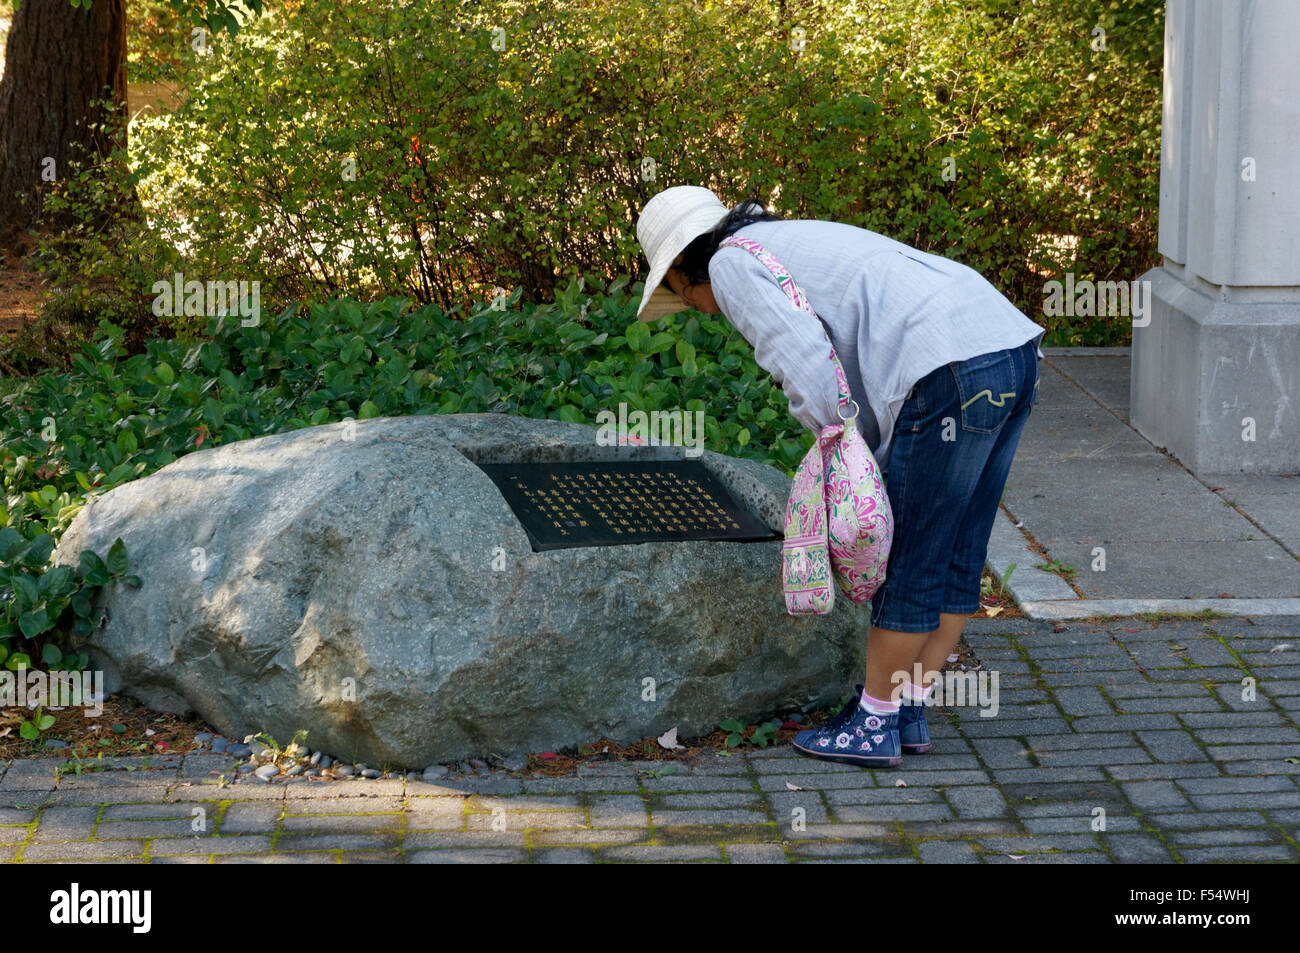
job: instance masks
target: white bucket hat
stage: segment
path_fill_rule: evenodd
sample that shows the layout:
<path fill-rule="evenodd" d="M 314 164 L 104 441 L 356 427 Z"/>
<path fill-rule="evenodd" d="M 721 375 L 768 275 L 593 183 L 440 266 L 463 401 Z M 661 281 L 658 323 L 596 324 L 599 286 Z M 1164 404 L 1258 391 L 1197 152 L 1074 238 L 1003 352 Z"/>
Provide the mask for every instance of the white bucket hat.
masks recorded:
<path fill-rule="evenodd" d="M 698 236 L 710 231 L 720 223 L 729 210 L 712 191 L 699 186 L 675 186 L 657 193 L 646 204 L 637 222 L 637 238 L 650 266 L 638 312 L 638 318 L 643 321 L 653 321 L 689 308 L 678 295 L 660 285 L 675 258 Z"/>

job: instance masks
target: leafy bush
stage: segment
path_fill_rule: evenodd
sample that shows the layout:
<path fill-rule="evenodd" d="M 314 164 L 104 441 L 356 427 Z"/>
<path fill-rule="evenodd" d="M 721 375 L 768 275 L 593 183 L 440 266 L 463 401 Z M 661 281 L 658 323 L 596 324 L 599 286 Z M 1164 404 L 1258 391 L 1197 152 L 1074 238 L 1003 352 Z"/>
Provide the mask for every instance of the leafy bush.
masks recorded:
<path fill-rule="evenodd" d="M 764 0 L 608 5 L 601 0 L 431 0 L 403 6 L 377 0 L 346 4 L 284 4 L 232 37 L 213 36 L 210 55 L 180 57 L 174 78 L 188 95 L 176 113 L 142 119 L 133 126 L 132 164 L 156 231 L 187 254 L 189 269 L 202 279 L 258 279 L 277 308 L 297 298 L 403 296 L 449 308 L 481 296 L 491 285 L 520 286 L 527 301 L 547 301 L 570 276 L 640 273 L 632 222 L 650 194 L 681 181 L 709 185 L 732 202 L 752 193 L 774 199 L 784 215 L 847 221 L 962 260 L 987 276 L 1026 312 L 1042 320 L 1043 282 L 1070 269 L 1078 279 L 1133 278 L 1155 262 L 1162 25 L 1160 0 L 947 1 L 772 5 Z M 1128 337 L 1126 320 L 1052 318 L 1050 343 L 1120 343 Z"/>

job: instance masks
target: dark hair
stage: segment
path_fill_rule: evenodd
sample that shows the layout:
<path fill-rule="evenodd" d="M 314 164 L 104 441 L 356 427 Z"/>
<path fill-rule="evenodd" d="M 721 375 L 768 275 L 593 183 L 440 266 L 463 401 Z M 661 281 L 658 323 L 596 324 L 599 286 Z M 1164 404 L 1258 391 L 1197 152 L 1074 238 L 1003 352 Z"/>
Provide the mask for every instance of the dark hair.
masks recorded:
<path fill-rule="evenodd" d="M 743 227 L 758 222 L 781 221 L 781 217 L 768 211 L 766 205 L 755 198 L 740 203 L 732 208 L 713 229 L 698 236 L 684 249 L 682 264 L 675 268 L 684 274 L 690 286 L 710 284 L 708 266 L 720 243 Z M 672 290 L 665 277 L 662 286 Z"/>

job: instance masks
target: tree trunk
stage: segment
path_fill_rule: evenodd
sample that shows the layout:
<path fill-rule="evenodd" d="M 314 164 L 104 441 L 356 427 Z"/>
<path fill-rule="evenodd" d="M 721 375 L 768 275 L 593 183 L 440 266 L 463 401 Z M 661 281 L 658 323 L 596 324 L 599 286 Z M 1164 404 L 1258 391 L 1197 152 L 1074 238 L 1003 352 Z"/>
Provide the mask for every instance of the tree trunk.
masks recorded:
<path fill-rule="evenodd" d="M 69 158 L 108 155 L 114 144 L 112 134 L 90 128 L 108 119 L 123 120 L 126 114 L 126 25 L 125 0 L 93 0 L 89 10 L 72 7 L 70 0 L 21 0 L 16 9 L 7 44 L 4 73 L 0 83 L 0 237 L 31 225 L 38 211 L 37 188 L 43 183 L 65 175 Z M 113 104 L 105 111 L 95 103 L 108 99 Z"/>

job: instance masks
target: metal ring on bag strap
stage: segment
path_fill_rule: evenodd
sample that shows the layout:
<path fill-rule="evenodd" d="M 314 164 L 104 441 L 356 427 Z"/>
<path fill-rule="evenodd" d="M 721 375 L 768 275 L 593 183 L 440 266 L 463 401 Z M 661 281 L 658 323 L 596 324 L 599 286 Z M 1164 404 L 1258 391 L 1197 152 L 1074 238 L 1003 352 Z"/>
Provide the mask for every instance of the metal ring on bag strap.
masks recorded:
<path fill-rule="evenodd" d="M 845 424 L 855 421 L 859 413 L 859 408 L 855 400 L 850 400 L 853 406 L 853 412 L 847 419 L 842 413 L 842 405 L 837 405 L 837 414 Z"/>

